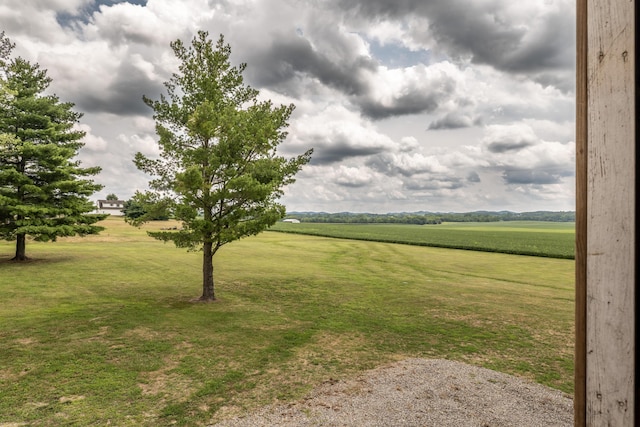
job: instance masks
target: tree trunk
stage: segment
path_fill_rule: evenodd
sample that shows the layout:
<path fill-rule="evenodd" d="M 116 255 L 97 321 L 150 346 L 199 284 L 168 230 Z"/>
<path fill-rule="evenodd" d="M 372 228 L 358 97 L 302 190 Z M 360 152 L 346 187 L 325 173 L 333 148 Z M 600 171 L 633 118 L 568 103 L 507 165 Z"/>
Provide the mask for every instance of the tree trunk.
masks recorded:
<path fill-rule="evenodd" d="M 24 261 L 28 259 L 26 256 L 26 235 L 24 234 L 18 234 L 16 240 L 16 248 L 15 257 L 11 260 L 16 261 Z"/>
<path fill-rule="evenodd" d="M 205 242 L 203 249 L 203 292 L 200 298 L 201 301 L 211 301 L 215 300 L 214 286 L 213 267 L 212 256 L 213 258 L 212 247 L 212 242 Z"/>

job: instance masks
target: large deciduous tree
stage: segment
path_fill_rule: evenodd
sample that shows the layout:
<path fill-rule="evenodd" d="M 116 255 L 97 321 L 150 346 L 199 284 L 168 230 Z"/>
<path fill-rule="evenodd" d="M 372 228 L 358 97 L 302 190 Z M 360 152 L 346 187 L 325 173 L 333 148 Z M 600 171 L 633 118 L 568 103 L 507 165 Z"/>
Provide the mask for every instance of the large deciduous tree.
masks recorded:
<path fill-rule="evenodd" d="M 258 91 L 244 84 L 242 74 L 247 64 L 232 66 L 230 59 L 231 50 L 222 34 L 215 45 L 202 30 L 193 38 L 191 46 L 185 46 L 180 40 L 170 43 L 175 55 L 181 62 L 179 70 L 165 85 L 168 96 L 161 95 L 159 100 L 143 99 L 153 109 L 160 152 L 159 158 L 148 158 L 137 152 L 135 159 L 136 167 L 157 178 L 150 182 L 151 191 L 156 200 L 171 200 L 173 217 L 182 222 L 181 230 L 174 231 L 148 232 L 156 239 L 175 242 L 175 246 L 203 250 L 203 276 L 201 301 L 215 300 L 213 268 L 213 256 L 225 244 L 246 236 L 258 234 L 284 216 L 286 207 L 278 203 L 284 186 L 293 182 L 294 176 L 310 159 L 312 150 L 289 160 L 276 154 L 277 147 L 286 137 L 285 129 L 294 106 L 275 106 L 269 101 L 258 101 Z M 134 223 L 142 223 L 147 219 L 143 214 Z"/>
<path fill-rule="evenodd" d="M 0 238 L 16 241 L 15 261 L 26 261 L 26 237 L 30 236 L 39 241 L 55 241 L 56 237 L 95 234 L 104 228 L 93 225 L 105 215 L 86 215 L 95 208 L 88 196 L 103 187 L 85 177 L 98 174 L 100 167 L 82 168 L 79 161 L 74 159 L 83 144 L 80 140 L 86 135 L 73 127 L 82 114 L 72 111 L 73 104 L 60 102 L 56 96 L 44 94 L 51 80 L 37 64 L 33 65 L 21 58 L 9 59 L 12 46 L 2 32 L 0 36 L 0 156 Z"/>

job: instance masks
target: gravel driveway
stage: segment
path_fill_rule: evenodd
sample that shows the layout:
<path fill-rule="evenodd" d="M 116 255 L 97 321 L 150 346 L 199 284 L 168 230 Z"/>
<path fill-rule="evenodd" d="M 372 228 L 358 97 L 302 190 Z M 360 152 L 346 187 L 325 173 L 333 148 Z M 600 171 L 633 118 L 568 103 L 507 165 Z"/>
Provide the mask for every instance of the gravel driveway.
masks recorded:
<path fill-rule="evenodd" d="M 279 406 L 268 406 L 252 414 L 224 421 L 214 426 L 220 427 L 301 426 L 402 426 L 507 427 L 573 426 L 573 402 L 571 397 L 559 391 L 509 375 L 448 360 L 408 359 L 369 371 L 355 379 L 323 385 L 298 402 Z"/>

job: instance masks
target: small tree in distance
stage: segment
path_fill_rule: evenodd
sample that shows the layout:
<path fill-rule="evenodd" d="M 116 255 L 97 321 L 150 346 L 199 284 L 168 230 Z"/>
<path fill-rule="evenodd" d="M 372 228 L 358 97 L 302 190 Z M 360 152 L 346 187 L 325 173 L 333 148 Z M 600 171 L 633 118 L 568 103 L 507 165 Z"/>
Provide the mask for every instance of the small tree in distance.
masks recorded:
<path fill-rule="evenodd" d="M 107 195 L 106 198 L 107 201 L 115 201 L 119 200 L 117 195 L 113 193 L 111 193 Z"/>
<path fill-rule="evenodd" d="M 171 201 L 166 198 L 160 200 L 152 193 L 142 193 L 137 190 L 132 198 L 124 202 L 124 207 L 123 211 L 126 222 L 133 224 L 139 223 L 139 218 L 144 216 L 143 221 L 168 220 L 170 217 L 170 209 Z"/>
<path fill-rule="evenodd" d="M 221 35 L 214 47 L 206 32 L 200 31 L 187 48 L 180 40 L 170 43 L 175 55 L 181 62 L 179 70 L 165 85 L 168 97 L 161 95 L 159 100 L 143 99 L 153 110 L 159 139 L 160 157 L 152 160 L 137 152 L 134 162 L 139 169 L 155 177 L 150 183 L 151 190 L 147 200 L 170 204 L 173 216 L 182 223 L 182 229 L 175 231 L 148 232 L 155 239 L 174 242 L 177 247 L 203 250 L 202 302 L 215 300 L 213 268 L 213 256 L 223 245 L 246 236 L 258 234 L 284 216 L 286 208 L 277 202 L 285 185 L 294 182 L 294 176 L 310 159 L 312 150 L 289 160 L 276 154 L 276 148 L 284 140 L 293 105 L 275 107 L 270 101 L 257 101 L 258 91 L 243 84 L 242 74 L 247 64 L 235 67 L 230 64 L 230 47 Z M 148 220 L 146 213 L 130 222 L 138 225 Z"/>

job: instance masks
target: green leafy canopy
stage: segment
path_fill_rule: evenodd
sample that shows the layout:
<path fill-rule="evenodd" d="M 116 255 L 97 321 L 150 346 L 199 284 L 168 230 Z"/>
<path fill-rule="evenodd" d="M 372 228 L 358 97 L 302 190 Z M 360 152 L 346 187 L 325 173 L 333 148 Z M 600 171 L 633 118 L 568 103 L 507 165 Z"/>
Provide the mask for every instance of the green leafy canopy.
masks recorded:
<path fill-rule="evenodd" d="M 156 100 L 144 97 L 144 102 L 154 110 L 160 153 L 159 158 L 149 158 L 137 152 L 134 162 L 139 169 L 155 177 L 150 183 L 152 196 L 146 199 L 170 204 L 174 217 L 182 223 L 182 230 L 148 233 L 157 239 L 174 242 L 177 246 L 192 249 L 204 248 L 211 257 L 223 245 L 242 237 L 257 234 L 284 216 L 286 208 L 277 202 L 285 185 L 294 182 L 294 176 L 310 159 L 312 150 L 289 160 L 276 154 L 277 146 L 287 137 L 286 128 L 294 105 L 274 106 L 271 101 L 258 101 L 258 91 L 244 84 L 242 74 L 247 64 L 232 66 L 230 60 L 231 49 L 221 34 L 215 46 L 208 38 L 208 33 L 200 31 L 193 39 L 190 47 L 178 40 L 170 44 L 180 63 L 179 70 L 165 85 L 167 93 Z M 143 215 L 131 221 L 139 225 L 149 219 Z"/>
<path fill-rule="evenodd" d="M 258 91 L 243 84 L 242 72 L 246 64 L 234 68 L 230 62 L 230 47 L 221 35 L 215 47 L 205 32 L 199 32 L 189 48 L 179 40 L 170 44 L 181 63 L 179 70 L 166 85 L 168 97 L 161 95 L 160 100 L 143 99 L 153 109 L 159 137 L 160 158 L 150 159 L 138 153 L 135 158 L 136 165 L 143 171 L 157 177 L 149 184 L 158 199 L 171 199 L 174 217 L 184 223 L 181 231 L 150 233 L 156 238 L 173 241 L 180 247 L 196 248 L 206 242 L 213 242 L 215 250 L 226 243 L 262 231 L 284 215 L 285 207 L 277 203 L 284 185 L 294 182 L 293 176 L 310 160 L 311 150 L 300 156 L 288 160 L 275 154 L 276 148 L 286 136 L 285 128 L 294 106 L 275 106 L 269 101 L 257 101 Z M 144 216 L 137 223 L 146 221 Z"/>

